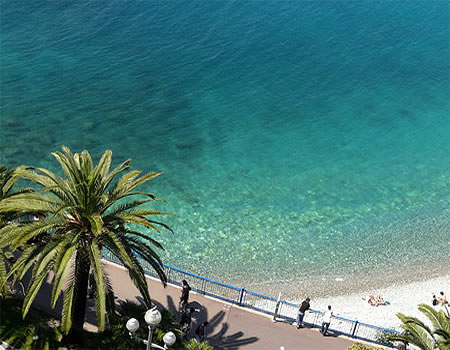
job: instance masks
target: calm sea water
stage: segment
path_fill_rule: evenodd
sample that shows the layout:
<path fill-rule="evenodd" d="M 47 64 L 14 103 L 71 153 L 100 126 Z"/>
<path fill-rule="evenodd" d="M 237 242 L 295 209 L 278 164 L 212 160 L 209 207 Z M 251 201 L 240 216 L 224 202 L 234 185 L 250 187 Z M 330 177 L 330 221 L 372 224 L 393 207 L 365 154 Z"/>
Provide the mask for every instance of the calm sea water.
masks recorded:
<path fill-rule="evenodd" d="M 450 147 L 450 94 L 449 1 L 93 1 L 0 1 L 1 79 L 0 161 L 10 166 L 25 164 L 57 168 L 50 154 L 64 143 L 76 151 L 87 149 L 97 158 L 106 149 L 112 149 L 116 162 L 131 158 L 134 169 L 166 172 L 148 188 L 166 201 L 158 207 L 178 215 L 166 219 L 176 233 L 152 234 L 165 245 L 165 262 L 217 279 L 269 293 L 279 289 L 304 292 L 357 287 L 358 282 L 374 284 L 395 280 L 401 274 L 405 280 L 450 271 L 450 265 L 445 259 L 450 250 L 449 193 Z"/>

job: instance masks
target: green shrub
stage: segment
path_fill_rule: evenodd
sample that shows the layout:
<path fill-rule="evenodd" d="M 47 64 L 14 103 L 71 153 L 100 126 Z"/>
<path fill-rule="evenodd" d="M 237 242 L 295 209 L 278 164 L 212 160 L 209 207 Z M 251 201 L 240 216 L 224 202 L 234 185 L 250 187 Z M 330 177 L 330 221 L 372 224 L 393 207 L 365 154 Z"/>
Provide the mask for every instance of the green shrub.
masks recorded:
<path fill-rule="evenodd" d="M 185 343 L 184 348 L 186 350 L 213 350 L 213 347 L 208 344 L 207 342 L 203 342 L 199 343 L 195 340 L 193 339 L 192 338 L 189 342 Z"/>
<path fill-rule="evenodd" d="M 349 350 L 378 350 L 381 348 L 374 347 L 360 343 L 356 342 L 351 346 L 346 349 Z"/>
<path fill-rule="evenodd" d="M 59 320 L 44 312 L 32 307 L 24 321 L 21 311 L 23 300 L 13 297 L 0 299 L 0 339 L 15 347 L 24 350 L 62 350 L 67 349 L 62 342 L 63 337 L 59 328 Z M 148 330 L 143 317 L 146 308 L 131 302 L 122 304 L 123 308 L 119 308 L 116 316 L 110 316 L 110 325 L 103 333 L 83 332 L 83 343 L 80 347 L 72 346 L 72 350 L 98 349 L 119 350 L 125 350 L 145 348 L 142 344 L 138 344 L 136 340 L 131 339 L 125 326 L 127 320 L 132 317 L 139 319 L 141 326 L 137 333 L 139 337 L 146 339 Z M 177 350 L 210 350 L 214 349 L 207 342 L 197 343 L 194 339 L 187 342 L 182 340 L 184 335 L 180 330 L 180 325 L 176 322 L 176 318 L 166 310 L 161 310 L 163 318 L 159 328 L 154 331 L 153 342 L 163 346 L 162 338 L 167 331 L 173 331 L 177 337 L 177 341 L 170 349 Z"/>
<path fill-rule="evenodd" d="M 0 300 L 0 339 L 6 342 L 16 348 L 24 349 L 57 349 L 61 346 L 60 342 L 62 335 L 58 328 L 59 322 L 47 313 L 33 308 L 24 320 L 22 317 L 22 300 L 14 297 L 8 297 Z"/>
<path fill-rule="evenodd" d="M 390 345 L 392 346 L 394 345 L 391 339 L 388 338 L 393 334 L 393 333 L 386 330 L 381 330 L 376 336 L 377 343 L 378 342 L 386 345 Z"/>

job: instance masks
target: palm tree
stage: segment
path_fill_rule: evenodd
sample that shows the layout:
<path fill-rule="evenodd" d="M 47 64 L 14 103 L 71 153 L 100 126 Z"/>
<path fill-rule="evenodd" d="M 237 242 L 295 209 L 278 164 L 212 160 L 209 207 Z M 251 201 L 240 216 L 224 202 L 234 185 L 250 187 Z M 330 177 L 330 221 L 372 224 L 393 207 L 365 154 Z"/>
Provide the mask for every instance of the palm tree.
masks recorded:
<path fill-rule="evenodd" d="M 17 195 L 23 193 L 31 192 L 31 189 L 23 189 L 18 191 L 12 190 L 18 179 L 18 177 L 13 170 L 9 170 L 4 166 L 0 164 L 0 202 Z M 7 292 L 6 278 L 8 265 L 10 265 L 13 258 L 12 253 L 7 249 L 4 248 L 0 250 L 0 296 L 4 296 Z M 8 212 L 0 212 L 0 229 L 7 225 L 10 222 L 17 218 L 21 213 L 14 211 Z"/>
<path fill-rule="evenodd" d="M 33 192 L 33 189 L 28 188 L 17 190 L 13 189 L 20 177 L 15 173 L 14 169 L 10 170 L 5 167 L 4 165 L 0 165 L 0 202 L 12 197 L 20 194 L 25 193 Z M 4 227 L 8 222 L 12 221 L 25 213 L 21 212 L 23 211 L 12 210 L 10 211 L 6 211 L 0 212 L 0 228 Z"/>
<path fill-rule="evenodd" d="M 450 318 L 448 314 L 445 314 L 443 310 L 437 311 L 431 306 L 424 304 L 420 304 L 418 308 L 430 321 L 434 329 L 431 328 L 417 318 L 407 316 L 399 312 L 397 316 L 402 322 L 401 327 L 405 330 L 402 334 L 390 335 L 388 338 L 393 341 L 401 341 L 415 345 L 423 350 L 436 350 L 434 349 L 446 350 L 450 350 Z"/>
<path fill-rule="evenodd" d="M 158 200 L 153 194 L 134 190 L 138 187 L 161 173 L 157 172 L 141 175 L 142 171 L 129 171 L 129 159 L 110 171 L 112 151 L 105 151 L 95 168 L 89 152 L 85 151 L 73 155 L 69 148 L 62 146 L 63 152 L 52 153 L 62 167 L 65 177 L 61 177 L 46 169 L 21 166 L 16 169 L 15 174 L 25 179 L 30 180 L 42 187 L 42 191 L 22 193 L 5 199 L 0 202 L 0 213 L 20 210 L 37 211 L 44 214 L 42 219 L 21 225 L 12 223 L 0 230 L 0 249 L 8 245 L 13 249 L 23 248 L 23 254 L 12 267 L 11 271 L 21 280 L 27 271 L 32 269 L 32 277 L 28 285 L 22 311 L 24 318 L 49 272 L 54 274 L 50 306 L 54 307 L 62 291 L 63 301 L 61 327 L 63 332 L 69 335 L 70 340 L 79 339 L 82 331 L 85 315 L 89 276 L 92 275 L 98 329 L 103 332 L 105 325 L 105 315 L 114 311 L 114 293 L 102 265 L 102 249 L 106 249 L 126 267 L 132 280 L 140 292 L 148 308 L 152 305 L 142 266 L 137 256 L 150 264 L 164 285 L 167 281 L 160 258 L 154 248 L 164 249 L 159 243 L 149 236 L 132 228 L 139 226 L 159 231 L 158 226 L 172 231 L 166 224 L 148 218 L 153 215 L 170 214 L 140 207 L 146 203 Z M 30 239 L 40 237 L 31 244 Z M 121 178 L 115 178 L 122 173 Z"/>

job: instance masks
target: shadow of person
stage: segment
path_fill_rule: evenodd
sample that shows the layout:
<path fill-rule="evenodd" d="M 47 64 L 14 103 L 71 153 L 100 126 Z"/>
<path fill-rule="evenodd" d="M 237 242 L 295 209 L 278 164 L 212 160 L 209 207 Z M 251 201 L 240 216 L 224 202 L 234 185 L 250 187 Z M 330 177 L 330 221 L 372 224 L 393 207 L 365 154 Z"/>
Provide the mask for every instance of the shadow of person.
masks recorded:
<path fill-rule="evenodd" d="M 333 330 L 328 330 L 326 334 L 322 336 L 329 337 L 333 337 L 337 338 L 340 334 L 339 332 L 331 331 Z"/>

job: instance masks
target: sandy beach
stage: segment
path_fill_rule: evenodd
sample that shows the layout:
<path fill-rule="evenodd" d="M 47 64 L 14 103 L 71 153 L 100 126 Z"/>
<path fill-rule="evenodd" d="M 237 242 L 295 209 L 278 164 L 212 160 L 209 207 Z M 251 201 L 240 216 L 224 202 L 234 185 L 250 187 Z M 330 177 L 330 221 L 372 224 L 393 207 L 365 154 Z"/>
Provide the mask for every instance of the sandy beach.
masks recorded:
<path fill-rule="evenodd" d="M 449 300 L 450 288 L 450 273 L 448 275 L 437 277 L 427 280 L 398 285 L 394 285 L 376 290 L 371 290 L 340 296 L 324 297 L 311 300 L 311 308 L 322 311 L 326 309 L 327 305 L 331 305 L 335 315 L 386 328 L 399 329 L 400 322 L 396 315 L 398 312 L 424 319 L 423 314 L 417 309 L 417 305 L 423 303 L 431 305 L 432 297 L 434 293 L 437 297 L 442 290 Z M 368 304 L 368 295 L 382 295 L 385 301 L 389 301 L 390 305 L 374 307 Z M 437 305 L 435 309 L 441 309 Z"/>

